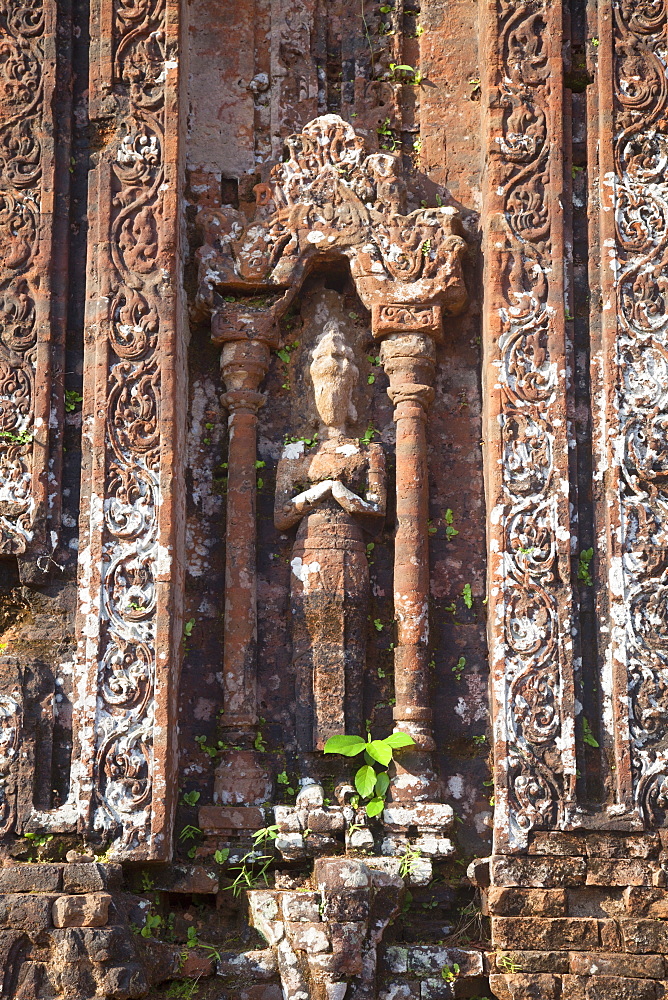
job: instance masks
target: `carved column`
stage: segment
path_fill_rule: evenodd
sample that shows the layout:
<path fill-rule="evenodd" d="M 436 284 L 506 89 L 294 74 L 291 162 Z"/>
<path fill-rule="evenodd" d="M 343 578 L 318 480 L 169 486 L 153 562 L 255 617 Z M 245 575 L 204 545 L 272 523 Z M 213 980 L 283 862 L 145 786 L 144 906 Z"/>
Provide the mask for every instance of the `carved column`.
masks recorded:
<path fill-rule="evenodd" d="M 35 582 L 45 574 L 57 542 L 60 512 L 61 429 L 63 424 L 63 359 L 66 310 L 69 162 L 69 52 L 64 41 L 70 30 L 65 13 L 54 0 L 39 3 L 3 4 L 0 20 L 0 46 L 3 66 L 0 99 L 0 261 L 0 556 L 18 556 L 22 582 Z"/>
<path fill-rule="evenodd" d="M 600 567 L 597 601 L 599 626 L 598 643 L 602 676 L 602 742 L 611 761 L 610 783 L 614 790 L 609 802 L 617 816 L 643 822 L 647 827 L 664 826 L 668 815 L 668 752 L 664 743 L 668 714 L 664 678 L 668 661 L 668 629 L 666 612 L 668 529 L 666 521 L 668 461 L 666 403 L 668 391 L 666 289 L 667 279 L 665 206 L 668 190 L 665 168 L 666 64 L 666 4 L 627 4 L 603 0 L 597 7 L 598 45 L 595 58 L 596 85 L 589 96 L 592 203 L 592 243 L 601 247 L 599 260 L 592 255 L 591 279 L 592 369 L 597 557 Z"/>
<path fill-rule="evenodd" d="M 397 520 L 394 571 L 394 606 L 398 629 L 395 653 L 395 685 L 396 703 L 394 717 L 398 729 L 410 733 L 421 750 L 434 749 L 430 705 L 428 655 L 429 629 L 429 559 L 428 536 L 429 492 L 426 446 L 426 421 L 428 408 L 434 397 L 435 339 L 441 339 L 441 306 L 378 305 L 372 308 L 373 337 L 382 338 L 381 359 L 390 381 L 389 394 L 395 407 Z"/>
<path fill-rule="evenodd" d="M 212 339 L 222 346 L 221 365 L 227 391 L 221 399 L 228 410 L 229 433 L 223 674 L 225 729 L 236 734 L 242 743 L 257 723 L 256 694 L 257 604 L 256 569 L 256 462 L 257 414 L 265 398 L 258 390 L 269 366 L 271 347 L 276 346 L 278 331 L 271 314 L 255 314 L 239 309 L 216 314 L 212 322 Z"/>
<path fill-rule="evenodd" d="M 488 623 L 495 750 L 495 850 L 522 850 L 532 829 L 558 828 L 569 822 L 574 805 L 576 779 L 574 653 L 576 627 L 571 580 L 571 531 L 567 396 L 570 362 L 564 278 L 564 239 L 563 104 L 562 3 L 539 0 L 522 6 L 507 0 L 488 0 L 485 12 L 483 99 L 487 129 L 487 162 L 484 209 L 485 294 L 483 387 L 486 496 L 488 515 Z"/>
<path fill-rule="evenodd" d="M 183 479 L 184 434 L 187 400 L 181 238 L 182 133 L 180 40 L 182 7 L 180 0 L 162 0 L 139 6 L 127 0 L 95 0 L 91 7 L 90 120 L 116 124 L 98 153 L 88 195 L 90 228 L 86 318 L 81 529 L 79 556 L 80 599 L 78 633 L 75 775 L 82 830 L 114 843 L 115 856 L 131 859 L 168 859 L 171 854 L 173 807 L 178 788 L 176 772 L 176 695 L 181 653 L 185 494 Z"/>

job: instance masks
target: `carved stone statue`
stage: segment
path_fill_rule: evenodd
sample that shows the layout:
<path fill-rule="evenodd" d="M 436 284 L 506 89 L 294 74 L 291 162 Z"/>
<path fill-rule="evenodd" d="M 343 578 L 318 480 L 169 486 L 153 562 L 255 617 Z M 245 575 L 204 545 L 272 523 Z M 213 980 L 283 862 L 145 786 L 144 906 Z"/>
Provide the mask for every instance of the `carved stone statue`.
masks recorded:
<path fill-rule="evenodd" d="M 363 528 L 373 529 L 386 514 L 386 480 L 384 454 L 380 444 L 364 444 L 349 435 L 347 424 L 358 419 L 352 399 L 359 375 L 352 351 L 334 319 L 329 319 L 311 354 L 309 370 L 319 422 L 317 447 L 307 450 L 301 441 L 286 446 L 278 466 L 275 507 L 275 527 L 284 531 L 299 525 L 293 550 L 291 581 L 293 653 L 297 690 L 297 738 L 301 750 L 321 749 L 328 738 L 337 733 L 360 733 L 362 729 L 362 689 L 366 652 L 369 575 Z"/>

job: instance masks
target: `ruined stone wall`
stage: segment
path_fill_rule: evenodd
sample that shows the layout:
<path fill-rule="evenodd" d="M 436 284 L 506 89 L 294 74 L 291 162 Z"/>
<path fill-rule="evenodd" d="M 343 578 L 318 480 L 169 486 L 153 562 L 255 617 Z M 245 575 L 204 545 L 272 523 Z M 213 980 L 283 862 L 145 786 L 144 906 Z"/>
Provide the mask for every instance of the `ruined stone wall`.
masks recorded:
<path fill-rule="evenodd" d="M 667 0 L 245 0 L 0 0 L 0 513 L 0 996 L 30 1000 L 161 997 L 243 1000 L 432 1000 L 450 997 L 565 1000 L 660 999 L 666 993 L 665 510 L 665 121 L 668 80 Z"/>

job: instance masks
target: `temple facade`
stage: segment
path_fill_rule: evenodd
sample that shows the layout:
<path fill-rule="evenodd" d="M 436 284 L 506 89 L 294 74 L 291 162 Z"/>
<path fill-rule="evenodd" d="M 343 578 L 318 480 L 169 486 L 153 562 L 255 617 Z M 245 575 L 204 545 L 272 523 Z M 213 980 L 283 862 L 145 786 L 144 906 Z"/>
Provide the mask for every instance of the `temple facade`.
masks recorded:
<path fill-rule="evenodd" d="M 0 998 L 27 1000 L 664 1000 L 668 995 L 668 0 L 15 0 L 0 0 L 0 611 Z"/>

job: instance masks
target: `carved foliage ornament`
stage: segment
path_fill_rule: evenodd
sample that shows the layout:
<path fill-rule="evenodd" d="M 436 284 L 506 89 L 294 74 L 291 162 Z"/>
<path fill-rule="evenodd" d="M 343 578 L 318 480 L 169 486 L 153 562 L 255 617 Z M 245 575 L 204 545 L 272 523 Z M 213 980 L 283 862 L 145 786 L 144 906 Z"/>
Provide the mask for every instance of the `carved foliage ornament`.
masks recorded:
<path fill-rule="evenodd" d="M 92 627 L 86 660 L 97 664 L 97 696 L 92 751 L 94 827 L 120 838 L 120 850 L 145 849 L 151 841 L 156 697 L 157 617 L 157 577 L 159 572 L 160 448 L 160 357 L 158 351 L 164 307 L 164 273 L 159 263 L 165 181 L 164 161 L 167 0 L 117 0 L 113 5 L 113 83 L 115 92 L 123 97 L 126 114 L 108 148 L 111 162 L 111 200 L 109 210 L 108 311 L 105 317 L 108 367 L 106 385 L 105 450 L 104 502 L 101 540 L 100 621 Z"/>
<path fill-rule="evenodd" d="M 492 654 L 499 667 L 497 734 L 503 735 L 502 766 L 507 790 L 497 797 L 499 823 L 505 824 L 504 835 L 514 847 L 522 846 L 531 828 L 552 827 L 561 822 L 573 790 L 575 767 L 572 730 L 565 727 L 568 664 L 572 658 L 569 572 L 569 517 L 561 483 L 568 482 L 568 462 L 563 405 L 565 394 L 563 355 L 551 354 L 550 345 L 558 344 L 554 301 L 563 297 L 550 256 L 559 252 L 550 211 L 555 196 L 548 196 L 550 161 L 550 115 L 555 115 L 549 59 L 552 32 L 561 31 L 561 22 L 550 6 L 537 0 L 521 3 L 499 0 L 493 48 L 500 56 L 490 95 L 499 112 L 492 134 L 494 175 L 490 177 L 491 198 L 506 231 L 502 245 L 498 229 L 490 230 L 492 270 L 501 271 L 500 294 L 489 308 L 499 341 L 494 361 L 500 439 L 497 444 L 501 479 L 492 516 L 492 530 L 497 536 L 493 567 Z"/>
<path fill-rule="evenodd" d="M 212 290 L 222 286 L 243 292 L 259 286 L 277 289 L 299 284 L 311 261 L 318 257 L 347 256 L 362 301 L 368 306 L 390 296 L 394 302 L 415 303 L 437 300 L 448 313 L 459 313 L 467 302 L 460 261 L 466 245 L 458 230 L 456 209 L 445 207 L 419 210 L 403 215 L 406 194 L 398 157 L 387 154 L 366 154 L 363 140 L 350 125 L 335 115 L 325 115 L 310 122 L 301 132 L 286 139 L 287 160 L 272 168 L 269 183 L 256 187 L 257 209 L 251 222 L 239 212 L 227 207 L 206 225 L 207 241 L 200 251 L 200 300 L 210 306 L 216 301 Z"/>
<path fill-rule="evenodd" d="M 627 665 L 629 724 L 634 802 L 651 822 L 668 813 L 668 593 L 668 362 L 668 235 L 667 202 L 668 132 L 665 125 L 668 102 L 668 47 L 666 41 L 666 8 L 664 2 L 614 2 L 615 98 L 614 176 L 605 178 L 613 199 L 617 243 L 609 258 L 616 297 L 617 332 L 616 351 L 616 401 L 619 474 L 617 484 L 620 526 L 620 556 L 613 559 L 611 583 L 612 640 L 617 649 L 614 656 Z"/>
<path fill-rule="evenodd" d="M 38 237 L 42 181 L 44 117 L 50 113 L 45 105 L 42 73 L 45 59 L 44 44 L 44 9 L 42 0 L 25 0 L 20 4 L 0 1 L 0 241 L 3 251 L 0 261 L 0 554 L 20 554 L 25 552 L 34 536 L 34 523 L 37 512 L 33 484 L 36 444 L 34 401 L 36 368 L 38 271 L 40 267 Z"/>

